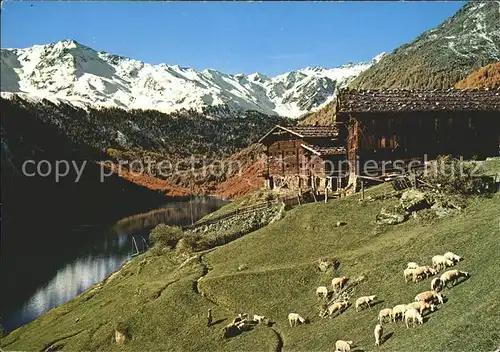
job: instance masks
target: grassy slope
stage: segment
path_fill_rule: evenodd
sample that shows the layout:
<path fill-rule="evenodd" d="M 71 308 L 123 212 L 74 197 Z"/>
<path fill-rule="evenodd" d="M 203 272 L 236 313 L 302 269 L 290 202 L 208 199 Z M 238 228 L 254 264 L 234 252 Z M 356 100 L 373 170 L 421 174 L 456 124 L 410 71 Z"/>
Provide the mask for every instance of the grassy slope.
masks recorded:
<path fill-rule="evenodd" d="M 254 330 L 228 340 L 220 339 L 220 329 L 239 311 L 266 315 L 276 322 L 273 328 L 282 335 L 285 350 L 332 350 L 336 339 L 352 339 L 363 349 L 373 349 L 373 330 L 378 309 L 412 301 L 416 294 L 429 288 L 429 280 L 414 284 L 405 284 L 401 273 L 407 262 L 412 260 L 428 264 L 432 255 L 450 250 L 464 257 L 458 268 L 472 273 L 469 280 L 445 292 L 448 300 L 442 308 L 429 316 L 424 325 L 408 331 L 401 323 L 385 325 L 386 333 L 394 333 L 378 350 L 403 351 L 487 351 L 500 346 L 500 307 L 498 277 L 500 242 L 500 194 L 490 199 L 472 199 L 468 210 L 451 218 L 439 220 L 431 226 L 420 226 L 417 220 L 375 231 L 374 219 L 380 207 L 395 202 L 388 200 L 360 205 L 355 197 L 324 203 L 302 205 L 288 212 L 283 220 L 204 255 L 202 259 L 208 263 L 210 271 L 199 283 L 199 287 L 213 303 L 193 291 L 193 282 L 202 275 L 203 267 L 198 259 L 180 269 L 169 259 L 169 255 L 139 257 L 131 262 L 90 299 L 90 289 L 71 302 L 55 309 L 32 323 L 15 331 L 1 341 L 1 346 L 16 350 L 38 350 L 47 342 L 72 333 L 83 331 L 62 341 L 66 350 L 265 350 L 275 349 L 278 342 L 276 333 L 268 327 L 259 326 Z M 313 290 L 319 285 L 329 283 L 333 273 L 320 273 L 313 263 L 322 256 L 338 257 L 341 262 L 339 273 L 349 276 L 366 275 L 366 281 L 356 288 L 355 295 L 377 294 L 384 303 L 356 314 L 352 306 L 340 317 L 331 320 L 318 318 L 318 303 Z M 117 320 L 124 320 L 130 325 L 133 340 L 121 349 L 112 343 L 113 327 Z M 286 315 L 293 310 L 311 319 L 311 324 L 291 329 L 287 326 Z M 207 308 L 212 308 L 215 320 L 226 318 L 224 322 L 209 329 L 204 327 Z M 386 192 L 388 184 L 368 190 L 368 194 Z M 179 280 L 164 289 L 159 297 L 154 299 L 155 292 L 175 280 Z M 340 219 L 348 224 L 339 228 L 332 226 Z M 140 262 L 145 259 L 147 263 L 139 274 Z M 248 269 L 237 271 L 239 264 L 245 264 Z"/>

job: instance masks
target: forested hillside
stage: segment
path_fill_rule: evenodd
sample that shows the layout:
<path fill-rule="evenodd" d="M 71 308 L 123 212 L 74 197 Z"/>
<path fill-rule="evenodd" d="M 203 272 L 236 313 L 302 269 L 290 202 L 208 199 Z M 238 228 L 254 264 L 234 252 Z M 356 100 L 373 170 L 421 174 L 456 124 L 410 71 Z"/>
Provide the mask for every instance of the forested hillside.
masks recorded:
<path fill-rule="evenodd" d="M 1 99 L 2 109 L 2 123 L 17 124 L 24 119 L 31 120 L 37 119 L 46 124 L 57 126 L 57 130 L 75 144 L 74 148 L 80 150 L 82 155 L 92 158 L 106 157 L 106 154 L 131 158 L 140 157 L 149 153 L 153 157 L 167 157 L 174 161 L 192 156 L 211 158 L 228 156 L 254 142 L 266 131 L 278 123 L 288 123 L 287 119 L 276 116 L 269 116 L 253 111 L 247 111 L 238 116 L 230 115 L 212 120 L 202 113 L 191 110 L 166 114 L 153 110 L 132 110 L 128 111 L 116 108 L 88 109 L 87 110 L 63 103 L 56 104 L 47 100 L 32 102 L 13 95 L 12 99 Z M 40 137 L 40 148 L 49 148 L 56 145 L 48 138 Z M 5 131 L 8 140 L 9 132 Z"/>
<path fill-rule="evenodd" d="M 465 5 L 452 17 L 433 29 L 426 31 L 412 42 L 397 48 L 393 53 L 386 55 L 376 64 L 359 75 L 349 86 L 358 89 L 433 89 L 450 88 L 473 71 L 490 63 L 500 61 L 500 1 L 470 1 Z"/>

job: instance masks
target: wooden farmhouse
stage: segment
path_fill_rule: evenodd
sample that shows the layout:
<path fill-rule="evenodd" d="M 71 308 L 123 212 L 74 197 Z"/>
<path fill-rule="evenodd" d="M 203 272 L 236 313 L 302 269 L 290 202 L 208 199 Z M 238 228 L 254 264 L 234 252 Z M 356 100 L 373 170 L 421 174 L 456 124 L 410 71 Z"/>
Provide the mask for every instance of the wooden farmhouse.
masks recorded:
<path fill-rule="evenodd" d="M 311 189 L 319 193 L 329 190 L 339 190 L 351 185 L 356 186 L 356 177 L 361 176 L 389 173 L 395 169 L 398 161 L 398 168 L 407 167 L 411 161 L 422 161 L 435 159 L 439 155 L 452 155 L 466 159 L 499 156 L 500 120 L 500 90 L 448 90 L 418 91 L 403 90 L 383 91 L 368 91 L 344 89 L 339 92 L 331 126 L 296 126 L 290 127 L 276 126 L 258 141 L 266 146 L 267 170 L 265 177 L 267 188 L 284 187 L 300 190 Z"/>
<path fill-rule="evenodd" d="M 451 90 L 415 91 L 405 90 L 383 91 L 365 91 L 345 89 L 340 92 L 337 101 L 335 120 L 348 128 L 346 143 L 351 170 L 361 175 L 371 167 L 380 169 L 383 162 L 387 165 L 386 171 L 391 168 L 390 163 L 396 161 L 407 161 L 425 158 L 430 161 L 439 155 L 452 155 L 466 159 L 499 156 L 500 108 L 500 90 Z"/>
<path fill-rule="evenodd" d="M 299 126 L 285 127 L 277 125 L 259 140 L 266 148 L 267 171 L 265 176 L 267 188 L 284 187 L 300 190 L 311 189 L 316 190 L 323 189 L 327 186 L 334 189 L 341 186 L 339 182 L 338 172 L 335 168 L 337 161 L 346 159 L 345 136 L 337 126 Z"/>

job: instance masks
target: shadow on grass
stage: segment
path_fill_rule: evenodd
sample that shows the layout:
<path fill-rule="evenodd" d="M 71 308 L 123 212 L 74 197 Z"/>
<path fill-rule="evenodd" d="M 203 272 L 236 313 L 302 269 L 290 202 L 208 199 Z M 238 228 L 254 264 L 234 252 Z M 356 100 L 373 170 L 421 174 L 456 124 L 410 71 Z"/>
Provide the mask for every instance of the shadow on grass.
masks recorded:
<path fill-rule="evenodd" d="M 227 320 L 227 318 L 223 318 L 218 320 L 217 320 L 213 322 L 212 322 L 210 326 L 213 326 L 221 323 Z"/>
<path fill-rule="evenodd" d="M 458 286 L 467 281 L 470 279 L 470 275 L 469 277 L 463 277 L 458 281 L 453 284 L 447 285 L 444 287 L 447 288 L 449 290 L 457 286 Z"/>
<path fill-rule="evenodd" d="M 378 301 L 373 301 L 375 302 L 371 303 L 371 306 L 372 308 L 376 306 L 385 302 L 384 300 L 376 300 Z"/>
<path fill-rule="evenodd" d="M 381 342 L 380 340 L 381 345 L 382 345 L 393 336 L 394 332 L 389 332 L 391 333 L 385 334 L 385 335 L 381 337 Z"/>
<path fill-rule="evenodd" d="M 222 329 L 223 333 L 223 338 L 232 338 L 237 336 L 243 333 L 248 331 L 252 331 L 256 326 L 258 324 L 254 323 L 250 323 L 248 324 L 243 326 L 239 328 L 234 325 L 230 326 L 228 326 Z"/>

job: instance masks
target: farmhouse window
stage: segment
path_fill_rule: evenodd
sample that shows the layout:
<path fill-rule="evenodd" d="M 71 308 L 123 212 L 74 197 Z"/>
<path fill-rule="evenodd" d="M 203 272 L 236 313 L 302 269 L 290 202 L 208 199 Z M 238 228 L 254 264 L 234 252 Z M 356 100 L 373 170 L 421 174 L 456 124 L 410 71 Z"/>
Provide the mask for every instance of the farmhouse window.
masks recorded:
<path fill-rule="evenodd" d="M 382 136 L 380 140 L 380 143 L 379 148 L 386 148 L 386 137 L 384 136 Z"/>

